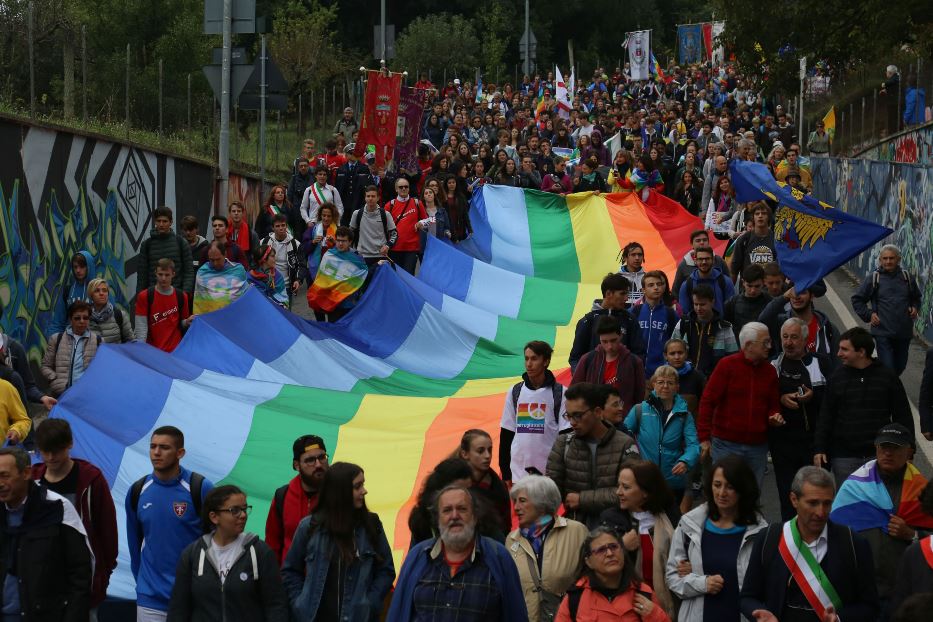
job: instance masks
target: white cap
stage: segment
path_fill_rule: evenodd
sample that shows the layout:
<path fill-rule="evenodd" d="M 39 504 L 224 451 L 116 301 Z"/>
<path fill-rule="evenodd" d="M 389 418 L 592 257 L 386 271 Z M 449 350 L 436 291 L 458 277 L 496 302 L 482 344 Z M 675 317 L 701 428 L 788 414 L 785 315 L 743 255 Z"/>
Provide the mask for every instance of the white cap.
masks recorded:
<path fill-rule="evenodd" d="M 455 85 L 459 85 L 460 83 L 460 79 L 454 79 L 454 83 Z"/>

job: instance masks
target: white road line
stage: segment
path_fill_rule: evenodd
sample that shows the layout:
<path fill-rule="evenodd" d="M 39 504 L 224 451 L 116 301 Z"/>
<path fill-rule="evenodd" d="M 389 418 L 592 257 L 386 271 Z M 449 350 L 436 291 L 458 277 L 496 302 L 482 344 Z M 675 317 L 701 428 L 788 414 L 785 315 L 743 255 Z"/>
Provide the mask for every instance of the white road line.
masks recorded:
<path fill-rule="evenodd" d="M 837 312 L 844 325 L 845 330 L 861 325 L 861 323 L 854 314 L 850 305 L 845 304 L 829 283 L 828 281 L 824 279 L 827 289 L 826 298 Z M 933 445 L 918 435 L 918 439 L 917 446 L 923 453 L 929 462 L 933 465 Z M 908 398 L 914 421 L 915 430 L 920 430 L 919 409 L 908 393 Z"/>

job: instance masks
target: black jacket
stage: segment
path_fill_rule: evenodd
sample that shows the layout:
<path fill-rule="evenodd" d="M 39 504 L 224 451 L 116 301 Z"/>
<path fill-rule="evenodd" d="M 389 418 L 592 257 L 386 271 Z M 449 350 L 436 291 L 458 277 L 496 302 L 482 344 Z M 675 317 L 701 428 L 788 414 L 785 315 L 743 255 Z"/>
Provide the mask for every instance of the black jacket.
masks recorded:
<path fill-rule="evenodd" d="M 353 211 L 362 207 L 364 200 L 364 188 L 372 182 L 369 168 L 365 163 L 348 161 L 337 169 L 334 184 L 340 194 L 344 207 L 340 225 L 348 226 L 350 217 Z"/>
<path fill-rule="evenodd" d="M 879 429 L 887 423 L 901 423 L 914 435 L 914 422 L 904 387 L 899 377 L 891 370 L 874 360 L 865 370 L 842 365 L 830 376 L 817 425 L 814 448 L 816 453 L 828 453 L 831 457 L 866 457 L 875 455 L 874 440 Z"/>
<path fill-rule="evenodd" d="M 636 318 L 627 310 L 611 311 L 602 307 L 600 300 L 596 300 L 591 311 L 586 314 L 577 322 L 574 340 L 569 358 L 569 363 L 573 372 L 581 358 L 587 353 L 593 351 L 600 342 L 596 330 L 597 322 L 601 316 L 610 315 L 617 317 L 621 324 L 621 342 L 633 353 L 643 359 L 645 355 L 645 348 L 642 337 L 642 332 Z"/>
<path fill-rule="evenodd" d="M 919 542 L 913 542 L 902 555 L 900 562 L 892 598 L 893 611 L 906 599 L 913 594 L 933 592 L 933 570 L 927 562 L 921 550 Z"/>
<path fill-rule="evenodd" d="M 21 395 L 31 402 L 38 403 L 45 394 L 37 386 L 24 348 L 21 343 L 6 334 L 1 334 L 0 339 L 0 366 L 8 369 L 11 376 L 16 376 L 17 378 L 2 376 L 18 389 L 24 391 Z"/>
<path fill-rule="evenodd" d="M 836 612 L 841 620 L 848 622 L 874 622 L 878 617 L 879 609 L 873 562 L 869 545 L 860 537 L 852 533 L 847 527 L 828 522 L 827 540 L 828 550 L 820 565 L 836 590 L 843 604 Z M 753 547 L 741 590 L 741 611 L 749 619 L 755 619 L 751 612 L 758 609 L 766 609 L 780 619 L 785 605 L 790 573 L 778 550 L 782 524 L 773 524 L 758 535 Z"/>
<path fill-rule="evenodd" d="M 925 365 L 922 378 L 919 397 L 919 416 L 921 432 L 933 432 L 933 347 L 927 351 L 925 359 Z"/>
<path fill-rule="evenodd" d="M 185 548 L 179 560 L 167 618 L 167 622 L 288 622 L 290 614 L 285 590 L 281 581 L 277 559 L 272 550 L 254 534 L 247 534 L 239 555 L 229 571 L 223 585 L 209 550 L 212 536 L 208 534 L 199 538 Z"/>
<path fill-rule="evenodd" d="M 24 622 L 86 622 L 89 616 L 92 580 L 92 563 L 90 549 L 81 520 L 73 506 L 61 497 L 30 481 L 22 523 L 19 528 L 10 528 L 7 523 L 8 513 L 5 504 L 0 504 L 0 556 L 19 579 L 19 597 Z"/>

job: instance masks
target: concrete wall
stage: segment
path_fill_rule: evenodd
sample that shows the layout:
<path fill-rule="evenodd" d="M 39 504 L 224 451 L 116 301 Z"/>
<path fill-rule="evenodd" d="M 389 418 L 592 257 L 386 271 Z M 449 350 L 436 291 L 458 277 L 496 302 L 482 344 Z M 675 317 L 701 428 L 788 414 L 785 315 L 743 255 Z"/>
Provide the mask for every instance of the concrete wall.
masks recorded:
<path fill-rule="evenodd" d="M 860 279 L 864 278 L 876 267 L 880 246 L 885 243 L 894 243 L 903 251 L 903 267 L 916 276 L 924 295 L 920 316 L 916 323 L 916 330 L 929 341 L 933 341 L 933 167 L 862 159 L 812 158 L 811 165 L 814 182 L 814 195 L 837 208 L 892 228 L 894 233 L 873 248 L 850 261 L 847 266 Z"/>
<path fill-rule="evenodd" d="M 208 229 L 213 200 L 213 172 L 210 166 L 106 139 L 0 117 L 0 300 L 4 307 L 1 329 L 22 341 L 33 364 L 40 362 L 46 340 L 44 334 L 56 303 L 62 299 L 62 285 L 70 279 L 70 258 L 80 250 L 89 250 L 97 259 L 98 274 L 109 281 L 116 302 L 123 305 L 134 296 L 139 247 L 152 227 L 152 210 L 164 204 L 174 209 L 176 226 L 184 215 L 196 215 L 203 231 Z"/>
<path fill-rule="evenodd" d="M 922 126 L 896 135 L 878 144 L 859 154 L 859 158 L 871 160 L 933 166 L 933 122 Z"/>

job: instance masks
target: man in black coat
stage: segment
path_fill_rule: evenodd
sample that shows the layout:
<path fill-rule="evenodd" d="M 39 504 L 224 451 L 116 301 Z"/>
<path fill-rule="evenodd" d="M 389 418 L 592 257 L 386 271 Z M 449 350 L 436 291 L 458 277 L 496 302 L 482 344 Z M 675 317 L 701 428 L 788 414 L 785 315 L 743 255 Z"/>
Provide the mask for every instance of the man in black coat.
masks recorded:
<path fill-rule="evenodd" d="M 571 369 L 575 371 L 576 367 L 583 355 L 594 350 L 599 343 L 599 337 L 596 330 L 598 319 L 603 316 L 614 316 L 620 321 L 621 342 L 633 353 L 641 358 L 646 354 L 641 329 L 635 317 L 626 309 L 629 292 L 631 286 L 629 280 L 619 273 L 609 273 L 601 283 L 602 299 L 594 301 L 593 309 L 577 321 L 574 340 L 569 358 Z"/>
<path fill-rule="evenodd" d="M 796 511 L 796 517 L 787 523 L 771 525 L 757 537 L 751 553 L 740 595 L 741 610 L 745 617 L 756 622 L 873 622 L 878 619 L 879 607 L 872 554 L 867 542 L 846 527 L 828 520 L 835 492 L 833 476 L 829 472 L 815 466 L 806 466 L 799 470 L 791 485 L 791 501 Z"/>
<path fill-rule="evenodd" d="M 29 454 L 19 447 L 0 448 L 0 557 L 4 564 L 4 588 L 0 597 L 5 617 L 17 616 L 25 622 L 86 622 L 89 618 L 93 564 L 87 537 L 81 520 L 73 506 L 65 498 L 38 485 L 33 481 Z"/>

